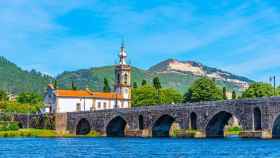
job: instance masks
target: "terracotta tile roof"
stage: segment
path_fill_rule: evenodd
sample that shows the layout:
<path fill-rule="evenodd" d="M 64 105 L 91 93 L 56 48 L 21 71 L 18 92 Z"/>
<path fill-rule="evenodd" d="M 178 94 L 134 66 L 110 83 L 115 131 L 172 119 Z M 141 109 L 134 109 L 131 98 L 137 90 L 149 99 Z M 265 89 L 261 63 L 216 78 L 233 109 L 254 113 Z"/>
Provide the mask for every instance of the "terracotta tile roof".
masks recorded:
<path fill-rule="evenodd" d="M 88 91 L 84 90 L 56 90 L 56 96 L 65 97 L 92 97 L 92 93 Z"/>
<path fill-rule="evenodd" d="M 114 92 L 94 92 L 87 90 L 56 90 L 56 96 L 61 97 L 89 97 L 101 99 L 123 99 L 122 95 L 118 94 L 117 94 Z"/>
<path fill-rule="evenodd" d="M 107 99 L 114 99 L 112 100 L 117 99 L 123 99 L 123 96 L 119 94 L 117 94 L 114 92 L 105 92 L 107 93 L 103 92 L 92 92 L 92 93 L 94 97 L 94 98 Z"/>

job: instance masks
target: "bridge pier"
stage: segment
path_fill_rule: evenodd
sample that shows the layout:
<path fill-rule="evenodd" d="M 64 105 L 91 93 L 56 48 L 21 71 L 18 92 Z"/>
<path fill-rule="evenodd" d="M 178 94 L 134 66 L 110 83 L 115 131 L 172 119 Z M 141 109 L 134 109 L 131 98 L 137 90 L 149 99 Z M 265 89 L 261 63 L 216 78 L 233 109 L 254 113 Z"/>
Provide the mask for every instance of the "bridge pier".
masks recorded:
<path fill-rule="evenodd" d="M 125 131 L 125 136 L 128 137 L 141 137 L 145 138 L 152 137 L 152 130 L 148 129 L 145 129 L 141 130 L 129 130 Z"/>
<path fill-rule="evenodd" d="M 68 134 L 70 133 L 67 128 L 68 121 L 67 118 L 67 113 L 58 113 L 56 114 L 55 115 L 55 128 L 56 132 L 63 134 Z"/>
<path fill-rule="evenodd" d="M 272 131 L 270 130 L 264 130 L 256 131 L 252 130 L 254 131 L 244 131 L 240 132 L 240 137 L 243 138 L 255 138 L 268 139 L 272 139 Z"/>

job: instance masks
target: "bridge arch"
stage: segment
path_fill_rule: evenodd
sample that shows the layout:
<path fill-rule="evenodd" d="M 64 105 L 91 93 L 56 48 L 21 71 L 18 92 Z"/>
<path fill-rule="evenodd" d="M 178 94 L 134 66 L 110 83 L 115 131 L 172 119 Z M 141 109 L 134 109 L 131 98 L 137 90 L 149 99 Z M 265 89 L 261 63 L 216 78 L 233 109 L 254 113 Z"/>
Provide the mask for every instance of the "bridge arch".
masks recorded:
<path fill-rule="evenodd" d="M 170 130 L 172 125 L 175 121 L 175 118 L 167 114 L 163 115 L 157 119 L 154 123 L 152 127 L 152 136 L 155 137 L 169 137 L 170 135 Z"/>
<path fill-rule="evenodd" d="M 88 120 L 84 118 L 82 118 L 78 123 L 76 127 L 76 135 L 85 135 L 90 133 L 91 129 L 90 124 Z"/>
<path fill-rule="evenodd" d="M 224 137 L 224 129 L 225 127 L 228 123 L 231 118 L 235 117 L 232 113 L 225 111 L 221 111 L 217 113 L 208 121 L 205 131 L 207 137 Z"/>
<path fill-rule="evenodd" d="M 274 119 L 272 126 L 272 137 L 275 138 L 280 138 L 280 114 L 278 114 Z"/>
<path fill-rule="evenodd" d="M 125 130 L 127 123 L 123 117 L 119 116 L 114 117 L 107 125 L 106 130 L 106 132 L 107 136 L 112 137 L 124 137 L 125 135 Z"/>
<path fill-rule="evenodd" d="M 193 111 L 190 115 L 190 128 L 196 130 L 197 128 L 197 114 L 194 112 Z"/>
<path fill-rule="evenodd" d="M 260 124 L 262 124 L 261 117 L 261 111 L 259 107 L 255 107 L 253 113 L 253 118 L 254 130 L 261 130 L 262 129 L 262 125 Z"/>

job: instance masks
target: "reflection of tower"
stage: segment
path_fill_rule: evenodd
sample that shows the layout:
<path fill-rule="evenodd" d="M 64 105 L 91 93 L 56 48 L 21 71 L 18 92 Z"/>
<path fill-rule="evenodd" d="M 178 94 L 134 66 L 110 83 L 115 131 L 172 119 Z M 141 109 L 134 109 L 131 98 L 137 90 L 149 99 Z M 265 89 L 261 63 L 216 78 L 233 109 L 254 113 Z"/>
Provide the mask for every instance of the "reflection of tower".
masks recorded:
<path fill-rule="evenodd" d="M 120 64 L 116 65 L 115 72 L 115 79 L 116 77 L 115 84 L 115 89 L 116 93 L 121 94 L 123 97 L 128 103 L 128 107 L 132 106 L 131 105 L 131 67 L 126 62 L 127 55 L 126 52 L 124 45 L 124 43 L 122 43 L 119 54 L 119 63 Z"/>

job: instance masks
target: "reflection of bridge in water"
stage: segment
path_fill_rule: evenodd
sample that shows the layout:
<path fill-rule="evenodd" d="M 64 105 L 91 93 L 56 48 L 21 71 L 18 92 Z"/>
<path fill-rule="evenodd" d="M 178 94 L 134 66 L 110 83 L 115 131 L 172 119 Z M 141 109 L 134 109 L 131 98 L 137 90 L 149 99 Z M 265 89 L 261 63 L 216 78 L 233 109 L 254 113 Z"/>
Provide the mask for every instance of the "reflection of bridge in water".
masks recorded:
<path fill-rule="evenodd" d="M 240 125 L 243 130 L 243 136 L 268 138 L 280 136 L 280 97 L 273 97 L 271 98 L 263 98 L 243 100 L 234 100 L 214 102 L 206 102 L 180 105 L 180 106 L 167 105 L 161 106 L 154 106 L 126 109 L 119 109 L 99 111 L 61 114 L 56 114 L 56 130 L 61 131 L 79 134 L 88 134 L 91 131 L 97 131 L 108 136 L 141 136 L 145 137 L 156 136 L 169 136 L 171 126 L 175 125 L 182 130 L 191 129 L 197 129 L 196 137 L 220 137 L 224 135 L 224 128 L 230 118 L 234 117 L 238 119 Z"/>

